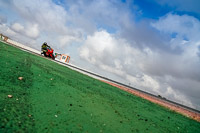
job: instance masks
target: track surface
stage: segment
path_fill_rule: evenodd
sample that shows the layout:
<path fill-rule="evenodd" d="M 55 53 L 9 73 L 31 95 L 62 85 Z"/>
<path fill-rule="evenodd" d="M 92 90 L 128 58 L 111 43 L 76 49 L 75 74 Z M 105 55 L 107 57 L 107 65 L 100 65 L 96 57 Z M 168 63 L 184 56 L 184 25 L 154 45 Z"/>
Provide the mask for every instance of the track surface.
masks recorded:
<path fill-rule="evenodd" d="M 80 72 L 84 74 L 88 75 L 92 77 L 100 80 L 103 82 L 107 83 L 111 85 L 119 88 L 132 94 L 143 98 L 152 102 L 160 105 L 182 114 L 195 120 L 199 122 L 200 122 L 200 111 L 194 109 L 180 104 L 166 99 L 163 99 L 155 95 L 149 93 L 123 84 L 107 78 L 89 71 L 87 70 L 85 70 L 74 65 L 65 63 L 55 60 L 53 61 L 55 62 L 68 67 L 72 69 Z M 8 43 L 9 44 L 13 46 L 21 49 L 30 53 L 43 57 L 39 54 L 29 50 L 22 47 L 20 47 L 14 44 Z M 50 58 L 49 60 L 51 60 Z"/>

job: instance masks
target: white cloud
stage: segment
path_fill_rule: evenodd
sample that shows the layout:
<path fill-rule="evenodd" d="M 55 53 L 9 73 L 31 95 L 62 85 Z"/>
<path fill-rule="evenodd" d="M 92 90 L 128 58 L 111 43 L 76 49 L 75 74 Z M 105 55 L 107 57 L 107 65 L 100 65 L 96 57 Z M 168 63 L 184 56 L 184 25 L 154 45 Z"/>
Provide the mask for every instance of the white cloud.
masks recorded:
<path fill-rule="evenodd" d="M 33 38 L 37 38 L 39 35 L 39 31 L 40 33 L 38 26 L 38 24 L 34 24 L 32 25 L 28 25 L 27 29 L 25 29 L 25 32 L 28 37 Z"/>
<path fill-rule="evenodd" d="M 14 23 L 11 27 L 14 31 L 18 32 L 22 32 L 24 30 L 24 26 L 22 26 L 22 25 L 18 23 Z"/>
<path fill-rule="evenodd" d="M 86 42 L 85 40 L 85 45 L 82 46 L 80 50 L 80 56 L 94 64 L 98 63 L 100 61 L 101 62 L 105 60 L 110 59 L 109 55 L 107 55 L 107 53 L 113 52 L 112 56 L 116 56 L 117 52 L 118 51 L 114 51 L 115 49 L 115 45 L 117 45 L 115 40 L 114 40 L 110 34 L 105 31 L 98 31 L 100 32 L 95 32 L 93 36 L 88 36 Z M 91 59 L 93 58 L 97 58 L 97 60 Z M 98 59 L 98 62 L 97 61 Z"/>
<path fill-rule="evenodd" d="M 65 2 L 70 4 L 68 11 L 68 17 L 70 17 L 70 24 L 74 26 L 78 27 L 84 30 L 84 32 L 91 35 L 92 34 L 98 29 L 96 28 L 101 28 L 106 29 L 104 28 L 113 29 L 115 33 L 122 25 L 130 25 L 131 16 L 133 16 L 134 15 L 130 13 L 129 9 L 126 4 L 119 1 L 101 0 L 91 0 L 87 1 L 69 1 Z"/>
<path fill-rule="evenodd" d="M 158 22 L 154 23 L 152 23 L 152 26 L 158 29 L 159 31 L 172 34 L 173 33 L 175 33 L 181 36 L 183 41 L 184 38 L 185 39 L 187 39 L 195 41 L 199 40 L 199 38 L 198 34 L 200 31 L 200 24 L 199 20 L 191 16 L 185 15 L 181 15 L 172 14 L 170 13 L 165 16 L 160 18 Z"/>
<path fill-rule="evenodd" d="M 65 25 L 67 18 L 67 13 L 64 9 L 64 8 L 55 4 L 50 0 L 43 1 L 39 0 L 30 1 L 28 0 L 20 1 L 22 0 L 13 0 L 13 7 L 11 8 L 14 8 L 20 16 L 21 17 L 27 22 L 31 23 L 35 23 L 39 25 L 40 26 L 40 30 L 42 30 L 50 32 L 56 32 L 61 34 L 66 33 L 67 29 Z"/>
<path fill-rule="evenodd" d="M 59 41 L 61 45 L 61 46 L 66 44 L 70 44 L 68 43 L 72 42 L 76 40 L 76 38 L 72 36 L 71 37 L 67 36 L 61 36 L 59 39 Z"/>
<path fill-rule="evenodd" d="M 12 30 L 5 24 L 0 24 L 0 30 L 4 32 L 2 33 L 4 33 L 9 36 L 15 36 L 17 34 Z"/>
<path fill-rule="evenodd" d="M 124 39 L 116 38 L 116 36 L 108 33 L 108 32 L 104 30 L 101 30 L 96 32 L 92 35 L 87 37 L 86 41 L 85 41 L 83 46 L 80 49 L 80 57 L 81 57 L 94 64 L 94 65 L 98 65 L 99 63 L 108 65 L 114 67 L 119 70 L 122 69 L 124 69 L 124 64 L 129 64 L 134 63 L 136 59 L 135 56 L 139 57 L 137 60 L 144 58 L 138 50 L 131 47 Z"/>
<path fill-rule="evenodd" d="M 11 29 L 15 32 L 19 34 L 27 36 L 28 38 L 35 39 L 39 36 L 39 32 L 40 32 L 37 24 L 28 24 L 25 26 L 22 25 L 22 24 L 15 22 L 17 23 L 15 23 L 11 25 Z"/>

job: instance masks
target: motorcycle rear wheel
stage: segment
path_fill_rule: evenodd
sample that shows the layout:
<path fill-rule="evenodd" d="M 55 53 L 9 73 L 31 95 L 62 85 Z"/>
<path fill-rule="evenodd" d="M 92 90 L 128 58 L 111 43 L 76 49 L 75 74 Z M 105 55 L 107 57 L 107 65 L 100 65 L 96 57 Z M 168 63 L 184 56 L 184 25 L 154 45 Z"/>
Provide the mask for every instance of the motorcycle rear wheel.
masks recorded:
<path fill-rule="evenodd" d="M 55 56 L 53 55 L 52 54 L 52 59 L 55 60 Z"/>

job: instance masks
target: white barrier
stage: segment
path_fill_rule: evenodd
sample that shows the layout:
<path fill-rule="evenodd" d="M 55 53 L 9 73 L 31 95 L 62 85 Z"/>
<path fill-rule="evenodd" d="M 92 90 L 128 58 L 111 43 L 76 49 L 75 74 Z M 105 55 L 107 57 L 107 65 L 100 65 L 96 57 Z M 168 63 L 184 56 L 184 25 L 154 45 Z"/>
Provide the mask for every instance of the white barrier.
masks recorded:
<path fill-rule="evenodd" d="M 20 43 L 10 39 L 8 39 L 7 42 L 14 45 L 19 47 L 33 52 L 39 54 L 41 54 L 41 52 L 37 50 L 24 45 Z"/>

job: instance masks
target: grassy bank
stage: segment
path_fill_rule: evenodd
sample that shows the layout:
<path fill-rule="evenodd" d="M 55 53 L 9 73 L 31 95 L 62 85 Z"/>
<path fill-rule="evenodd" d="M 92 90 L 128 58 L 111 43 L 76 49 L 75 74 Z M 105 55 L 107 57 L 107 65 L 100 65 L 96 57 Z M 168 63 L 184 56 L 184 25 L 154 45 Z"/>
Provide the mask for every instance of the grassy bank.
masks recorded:
<path fill-rule="evenodd" d="M 50 132 L 71 132 L 75 133 L 80 132 L 90 132 L 88 133 L 105 132 L 109 133 L 113 132 L 118 133 L 141 132 L 141 133 L 148 132 L 158 133 L 171 132 L 191 132 L 195 133 L 200 132 L 200 123 L 152 103 L 111 86 L 67 68 L 45 59 L 25 52 L 0 42 L 0 132 L 37 132 L 41 133 Z M 12 95 L 12 98 L 8 98 L 8 95 Z M 21 81 L 19 77 L 23 77 Z"/>

